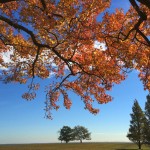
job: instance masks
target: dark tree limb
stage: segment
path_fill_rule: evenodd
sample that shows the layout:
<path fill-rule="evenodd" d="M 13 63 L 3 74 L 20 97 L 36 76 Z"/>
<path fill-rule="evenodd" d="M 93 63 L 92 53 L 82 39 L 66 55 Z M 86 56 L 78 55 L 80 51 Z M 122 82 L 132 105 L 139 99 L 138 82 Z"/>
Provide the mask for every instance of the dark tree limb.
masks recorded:
<path fill-rule="evenodd" d="M 4 17 L 5 16 L 0 15 L 0 20 L 1 20 L 5 22 L 16 29 L 19 29 L 25 32 L 30 35 L 31 38 L 33 43 L 34 43 L 35 47 L 36 45 L 38 49 L 36 56 L 36 57 L 32 65 L 32 75 L 34 79 L 34 70 L 36 62 L 37 62 L 40 51 L 41 48 L 45 48 L 49 49 L 57 55 L 58 57 L 59 58 L 66 63 L 66 64 L 71 72 L 72 76 L 74 74 L 72 68 L 73 67 L 71 67 L 69 62 L 71 62 L 71 61 L 67 59 L 62 56 L 61 55 L 56 49 L 55 50 L 56 45 L 52 47 L 46 44 L 42 44 L 38 42 L 34 33 L 35 32 L 33 32 L 25 27 L 21 25 L 18 25 L 20 24 L 14 22 L 8 18 Z"/>
<path fill-rule="evenodd" d="M 6 3 L 16 1 L 20 1 L 18 0 L 0 0 L 0 3 Z"/>
<path fill-rule="evenodd" d="M 150 0 L 136 0 L 146 6 L 150 9 Z"/>
<path fill-rule="evenodd" d="M 38 43 L 35 37 L 34 33 L 25 27 L 16 23 L 5 17 L 1 15 L 0 16 L 0 20 L 4 21 L 5 22 L 16 29 L 19 29 L 25 32 L 31 36 L 33 43 L 37 46 L 43 47 L 42 46 L 42 44 Z"/>
<path fill-rule="evenodd" d="M 141 17 L 143 21 L 146 20 L 147 20 L 147 14 L 146 16 L 145 12 L 142 12 L 137 4 L 135 0 L 129 0 L 131 4 L 136 11 L 140 17 L 140 19 Z"/>
<path fill-rule="evenodd" d="M 51 47 L 48 45 L 39 43 L 36 39 L 36 38 L 33 32 L 25 27 L 16 23 L 5 17 L 1 15 L 0 16 L 0 20 L 4 21 L 5 22 L 16 29 L 19 29 L 25 32 L 31 36 L 29 37 L 31 37 L 34 44 L 36 44 L 34 45 L 38 47 L 51 49 L 58 57 L 64 61 L 66 61 L 66 59 L 61 56 L 54 48 L 55 47 Z"/>
<path fill-rule="evenodd" d="M 53 89 L 54 93 L 55 92 L 60 89 L 64 82 L 71 76 L 73 76 L 73 74 L 71 73 L 69 74 L 60 82 L 58 86 Z"/>
<path fill-rule="evenodd" d="M 131 4 L 138 14 L 140 18 L 139 19 L 138 21 L 134 26 L 128 33 L 125 37 L 124 40 L 126 40 L 129 36 L 132 31 L 136 31 L 136 35 L 138 33 L 145 41 L 148 45 L 149 47 L 150 45 L 150 41 L 149 39 L 139 28 L 142 23 L 147 20 L 147 16 L 145 12 L 141 11 L 138 5 L 135 0 L 129 0 Z M 149 8 L 150 8 L 150 0 L 136 0 L 143 4 Z M 133 37 L 136 38 L 136 36 Z"/>
<path fill-rule="evenodd" d="M 38 47 L 37 53 L 33 63 L 32 66 L 32 75 L 34 79 L 35 76 L 35 65 L 38 59 L 40 51 L 40 47 Z"/>
<path fill-rule="evenodd" d="M 42 5 L 44 10 L 46 9 L 46 4 L 44 0 L 40 0 L 40 1 Z"/>

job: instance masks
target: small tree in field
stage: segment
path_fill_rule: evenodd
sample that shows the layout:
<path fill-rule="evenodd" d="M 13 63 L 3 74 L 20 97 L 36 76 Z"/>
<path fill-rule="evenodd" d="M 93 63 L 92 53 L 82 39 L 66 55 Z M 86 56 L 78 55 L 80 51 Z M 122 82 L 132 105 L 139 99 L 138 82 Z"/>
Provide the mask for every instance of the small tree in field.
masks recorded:
<path fill-rule="evenodd" d="M 73 140 L 73 138 L 72 129 L 68 126 L 63 126 L 62 130 L 61 128 L 59 132 L 60 134 L 60 135 L 58 139 L 59 140 L 62 142 L 63 141 L 65 141 L 67 143 L 72 140 Z"/>
<path fill-rule="evenodd" d="M 127 136 L 129 139 L 130 140 L 138 145 L 139 149 L 141 149 L 142 145 L 143 144 L 145 143 L 144 128 L 145 123 L 146 119 L 144 114 L 140 106 L 139 105 L 137 99 L 136 101 L 135 99 L 134 104 L 132 108 L 133 113 L 131 114 L 131 118 L 129 131 L 127 135 Z"/>
<path fill-rule="evenodd" d="M 145 143 L 149 145 L 150 147 L 150 94 L 148 95 L 147 96 L 147 102 L 145 104 L 145 114 L 146 118 L 145 129 Z"/>
<path fill-rule="evenodd" d="M 82 142 L 82 140 L 91 140 L 91 133 L 89 133 L 88 129 L 82 126 L 75 126 L 73 130 L 74 138 L 74 140 L 79 140 L 80 142 L 81 144 Z"/>

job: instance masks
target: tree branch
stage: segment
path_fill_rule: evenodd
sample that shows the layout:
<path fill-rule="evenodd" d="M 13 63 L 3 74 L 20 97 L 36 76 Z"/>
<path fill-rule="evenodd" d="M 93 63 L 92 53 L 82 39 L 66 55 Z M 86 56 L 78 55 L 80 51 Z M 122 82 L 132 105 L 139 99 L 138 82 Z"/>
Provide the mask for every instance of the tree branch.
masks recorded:
<path fill-rule="evenodd" d="M 0 3 L 6 3 L 16 1 L 20 1 L 18 0 L 0 0 Z"/>
<path fill-rule="evenodd" d="M 40 42 L 37 42 L 36 38 L 33 32 L 25 27 L 16 23 L 15 23 L 9 19 L 5 17 L 0 15 L 0 20 L 1 20 L 7 23 L 11 26 L 15 28 L 15 29 L 19 29 L 25 32 L 30 35 L 34 44 L 38 47 L 44 47 L 50 49 L 59 57 L 63 60 L 66 60 L 53 48 L 55 47 L 50 47 L 49 45 L 38 43 Z"/>
<path fill-rule="evenodd" d="M 16 23 L 15 23 L 9 19 L 1 15 L 0 16 L 0 20 L 4 21 L 5 22 L 11 26 L 17 29 L 20 29 L 30 35 L 34 44 L 39 47 L 40 45 L 42 48 L 42 44 L 39 44 L 36 40 L 35 36 L 32 31 L 31 31 L 23 26 Z"/>
<path fill-rule="evenodd" d="M 146 20 L 147 20 L 147 15 L 143 12 L 141 11 L 139 7 L 135 1 L 136 0 L 129 0 L 131 4 L 138 14 L 143 21 Z"/>
<path fill-rule="evenodd" d="M 37 53 L 34 61 L 32 65 L 32 75 L 34 79 L 35 75 L 35 71 L 34 73 L 35 67 L 35 65 L 38 59 L 38 58 L 40 51 L 40 47 L 38 47 Z"/>
<path fill-rule="evenodd" d="M 40 0 L 40 1 L 42 5 L 44 10 L 46 9 L 46 4 L 44 0 Z"/>
<path fill-rule="evenodd" d="M 150 0 L 136 0 L 138 1 L 149 8 L 150 10 Z"/>
<path fill-rule="evenodd" d="M 150 40 L 146 37 L 144 33 L 138 29 L 136 30 L 143 38 L 149 45 L 150 47 Z"/>
<path fill-rule="evenodd" d="M 55 45 L 54 47 L 50 47 L 49 45 L 39 43 L 36 39 L 36 38 L 33 32 L 25 27 L 16 23 L 5 17 L 1 15 L 0 16 L 0 20 L 1 20 L 7 23 L 11 26 L 15 28 L 15 29 L 19 29 L 25 32 L 31 36 L 32 40 L 36 47 L 37 46 L 39 48 L 46 48 L 51 50 L 62 60 L 66 63 L 72 73 L 72 70 L 69 64 L 69 60 L 64 58 L 59 52 L 55 50 Z M 35 63 L 37 61 L 33 62 Z M 38 56 L 35 57 L 37 58 Z M 38 59 L 36 59 L 34 59 L 36 60 Z"/>
<path fill-rule="evenodd" d="M 68 78 L 74 74 L 71 73 L 69 74 L 60 82 L 58 86 L 53 89 L 54 93 L 55 92 L 59 89 L 60 89 L 60 88 L 62 85 L 67 79 Z"/>
<path fill-rule="evenodd" d="M 139 16 L 140 17 L 138 21 L 134 26 L 128 33 L 125 37 L 124 41 L 125 40 L 129 37 L 129 36 L 131 32 L 135 30 L 136 31 L 141 35 L 148 45 L 149 47 L 150 45 L 150 41 L 146 35 L 141 31 L 140 30 L 139 28 L 142 23 L 147 20 L 147 16 L 146 13 L 141 11 L 135 0 L 129 0 L 131 4 L 138 14 Z M 150 8 L 150 0 L 144 0 L 146 1 L 141 0 L 137 0 L 140 2 L 145 5 L 149 8 Z"/>

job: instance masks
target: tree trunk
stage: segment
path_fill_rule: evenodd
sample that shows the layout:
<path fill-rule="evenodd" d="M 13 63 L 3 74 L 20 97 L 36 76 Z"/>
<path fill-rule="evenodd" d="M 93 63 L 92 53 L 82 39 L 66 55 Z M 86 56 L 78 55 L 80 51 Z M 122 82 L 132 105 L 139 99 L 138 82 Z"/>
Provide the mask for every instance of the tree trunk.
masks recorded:
<path fill-rule="evenodd" d="M 80 143 L 82 143 L 82 140 L 80 138 Z"/>
<path fill-rule="evenodd" d="M 141 148 L 141 144 L 140 140 L 138 144 L 139 148 L 140 150 Z"/>

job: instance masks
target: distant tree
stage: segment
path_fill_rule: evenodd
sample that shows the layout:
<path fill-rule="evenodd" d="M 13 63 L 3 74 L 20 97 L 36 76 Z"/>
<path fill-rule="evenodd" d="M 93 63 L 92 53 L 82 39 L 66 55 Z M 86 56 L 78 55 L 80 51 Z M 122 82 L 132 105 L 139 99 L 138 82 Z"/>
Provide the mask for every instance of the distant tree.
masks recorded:
<path fill-rule="evenodd" d="M 59 135 L 58 140 L 62 141 L 60 142 L 65 141 L 67 143 L 72 140 L 73 140 L 73 136 L 72 129 L 68 126 L 63 126 L 62 130 L 61 128 L 59 132 L 60 133 L 60 137 Z"/>
<path fill-rule="evenodd" d="M 147 102 L 145 104 L 145 114 L 146 118 L 145 129 L 145 144 L 148 144 L 150 147 L 150 94 L 148 95 L 147 96 Z"/>
<path fill-rule="evenodd" d="M 127 136 L 129 139 L 130 140 L 136 144 L 138 145 L 139 149 L 141 149 L 142 145 L 143 144 L 145 143 L 144 132 L 145 131 L 144 128 L 146 118 L 145 117 L 144 113 L 139 105 L 137 100 L 135 100 L 132 108 L 133 113 L 130 114 L 131 116 L 130 126 L 129 131 L 127 135 Z"/>
<path fill-rule="evenodd" d="M 88 130 L 88 129 L 82 126 L 75 126 L 73 130 L 74 140 L 80 140 L 80 143 L 82 143 L 82 140 L 91 140 L 91 134 Z"/>

